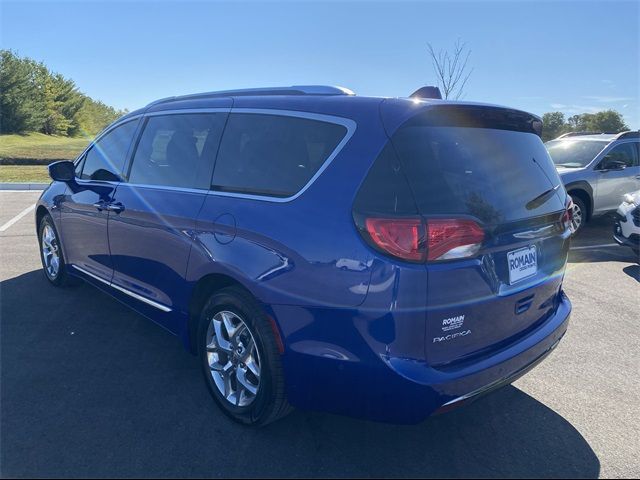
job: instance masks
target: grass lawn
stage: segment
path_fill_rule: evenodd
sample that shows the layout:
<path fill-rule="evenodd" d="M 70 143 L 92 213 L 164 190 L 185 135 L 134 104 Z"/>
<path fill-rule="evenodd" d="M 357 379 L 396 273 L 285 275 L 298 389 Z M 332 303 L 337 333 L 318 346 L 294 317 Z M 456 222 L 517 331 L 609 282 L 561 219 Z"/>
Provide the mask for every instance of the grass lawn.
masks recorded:
<path fill-rule="evenodd" d="M 87 138 L 73 138 L 57 136 L 52 136 L 39 133 L 31 133 L 23 135 L 12 134 L 6 135 L 0 135 L 0 158 L 43 160 L 59 160 L 64 159 L 73 160 L 87 146 L 91 139 Z"/>
<path fill-rule="evenodd" d="M 48 175 L 47 167 L 39 165 L 35 166 L 27 165 L 0 165 L 0 182 L 13 182 L 36 183 L 48 183 L 52 180 Z"/>

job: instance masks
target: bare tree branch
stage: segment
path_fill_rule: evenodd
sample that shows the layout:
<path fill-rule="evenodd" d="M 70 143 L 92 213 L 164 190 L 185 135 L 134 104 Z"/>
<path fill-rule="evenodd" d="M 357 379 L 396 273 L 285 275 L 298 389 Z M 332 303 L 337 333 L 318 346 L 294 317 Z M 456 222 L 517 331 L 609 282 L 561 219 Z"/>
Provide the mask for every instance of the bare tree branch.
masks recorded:
<path fill-rule="evenodd" d="M 445 99 L 459 99 L 464 93 L 464 89 L 471 74 L 474 69 L 469 69 L 468 64 L 471 52 L 465 43 L 458 39 L 455 44 L 451 53 L 442 49 L 437 52 L 429 42 L 427 46 L 428 51 L 436 77 L 437 84 L 440 88 Z"/>

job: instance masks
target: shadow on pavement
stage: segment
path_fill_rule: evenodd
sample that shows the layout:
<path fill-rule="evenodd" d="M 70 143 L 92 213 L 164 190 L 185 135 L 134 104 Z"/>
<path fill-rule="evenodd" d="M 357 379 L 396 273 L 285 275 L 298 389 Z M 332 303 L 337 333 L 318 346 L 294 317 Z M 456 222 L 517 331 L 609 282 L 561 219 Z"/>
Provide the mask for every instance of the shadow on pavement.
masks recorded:
<path fill-rule="evenodd" d="M 637 262 L 634 252 L 629 248 L 617 245 L 616 246 L 597 248 L 593 248 L 582 250 L 574 250 L 570 251 L 568 261 L 570 263 L 586 263 L 609 262 L 616 262 L 633 263 Z"/>
<path fill-rule="evenodd" d="M 601 468 L 597 457 L 580 433 L 564 418 L 512 385 L 460 410 L 411 426 L 378 424 L 329 415 L 296 411 L 288 418 L 260 430 L 237 426 L 220 413 L 209 396 L 195 358 L 184 351 L 179 340 L 87 284 L 63 291 L 49 286 L 37 270 L 0 283 L 1 371 L 0 475 L 7 477 L 119 477 L 267 476 L 272 477 L 322 476 L 331 477 L 369 476 L 474 477 L 597 477 Z"/>
<path fill-rule="evenodd" d="M 636 281 L 640 282 L 640 265 L 633 265 L 623 268 L 623 272 L 625 273 L 636 280 Z"/>
<path fill-rule="evenodd" d="M 626 262 L 637 262 L 636 256 L 630 248 L 616 245 L 613 236 L 613 229 L 614 217 L 610 213 L 593 219 L 575 236 L 571 239 L 571 250 L 569 256 L 569 263 L 588 263 L 615 261 Z"/>

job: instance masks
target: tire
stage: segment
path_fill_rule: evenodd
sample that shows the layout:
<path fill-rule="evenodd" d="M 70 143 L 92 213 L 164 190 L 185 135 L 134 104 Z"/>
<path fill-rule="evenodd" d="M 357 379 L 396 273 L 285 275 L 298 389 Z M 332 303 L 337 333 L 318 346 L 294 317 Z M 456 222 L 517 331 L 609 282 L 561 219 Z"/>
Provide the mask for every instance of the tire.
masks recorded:
<path fill-rule="evenodd" d="M 576 196 L 571 196 L 572 201 L 574 205 L 572 227 L 573 234 L 575 235 L 582 230 L 587 221 L 587 217 L 588 213 L 586 206 L 583 200 Z M 580 221 L 576 222 L 576 217 L 578 217 Z"/>
<path fill-rule="evenodd" d="M 284 379 L 280 356 L 275 336 L 268 319 L 252 296 L 239 287 L 227 287 L 213 294 L 208 300 L 200 314 L 197 334 L 198 352 L 206 383 L 212 396 L 223 412 L 236 421 L 246 425 L 262 426 L 272 422 L 288 414 L 292 409 L 286 400 Z M 259 378 L 253 373 L 259 371 Z"/>
<path fill-rule="evenodd" d="M 64 258 L 59 235 L 50 214 L 45 214 L 41 220 L 38 229 L 38 236 L 40 255 L 44 275 L 51 285 L 58 287 L 72 286 L 73 282 L 67 272 L 66 264 Z"/>

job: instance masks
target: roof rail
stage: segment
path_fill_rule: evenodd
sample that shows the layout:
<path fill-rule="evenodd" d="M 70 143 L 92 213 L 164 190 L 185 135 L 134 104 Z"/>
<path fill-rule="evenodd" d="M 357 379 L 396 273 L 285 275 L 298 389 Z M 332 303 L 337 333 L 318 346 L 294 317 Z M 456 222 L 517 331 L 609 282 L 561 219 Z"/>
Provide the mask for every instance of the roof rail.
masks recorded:
<path fill-rule="evenodd" d="M 564 134 L 563 134 L 556 138 L 556 140 L 559 139 L 570 137 L 588 135 L 594 135 L 605 134 L 601 132 L 569 132 Z"/>
<path fill-rule="evenodd" d="M 168 97 L 151 102 L 147 106 L 151 106 L 172 101 L 214 97 L 246 96 L 257 95 L 356 95 L 353 91 L 347 88 L 338 86 L 308 85 L 297 85 L 288 87 L 276 87 L 256 88 L 233 90 L 216 91 L 185 95 Z"/>
<path fill-rule="evenodd" d="M 616 140 L 632 138 L 640 138 L 640 130 L 636 130 L 638 131 L 627 131 L 619 133 L 616 137 Z"/>

